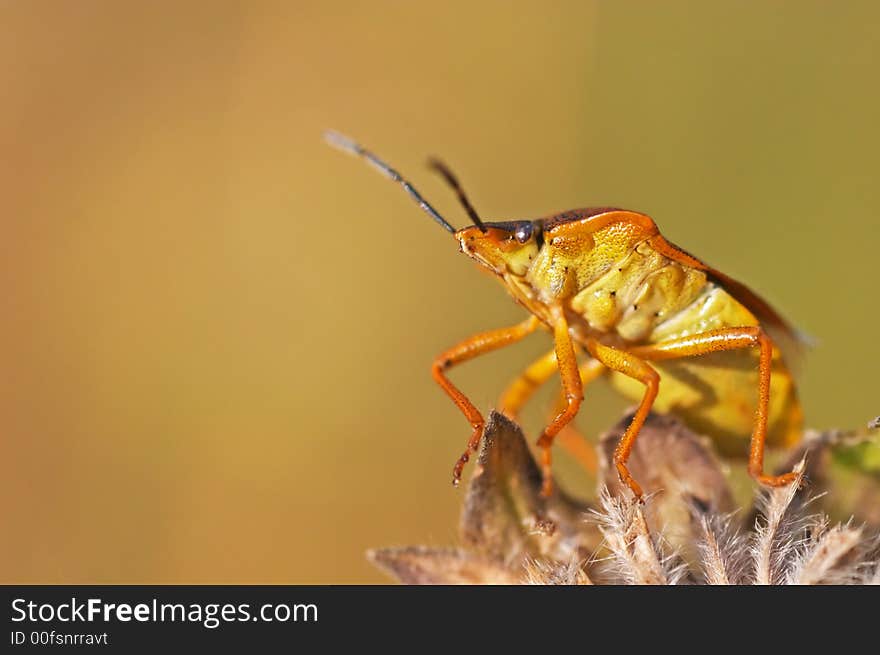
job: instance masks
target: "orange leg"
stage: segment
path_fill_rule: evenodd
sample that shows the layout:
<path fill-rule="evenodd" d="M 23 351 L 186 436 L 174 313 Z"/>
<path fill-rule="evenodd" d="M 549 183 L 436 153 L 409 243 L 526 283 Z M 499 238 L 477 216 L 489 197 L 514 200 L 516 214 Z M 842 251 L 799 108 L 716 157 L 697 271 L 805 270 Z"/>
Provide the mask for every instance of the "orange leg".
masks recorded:
<path fill-rule="evenodd" d="M 604 345 L 593 339 L 588 339 L 586 346 L 591 355 L 607 367 L 644 383 L 646 387 L 645 393 L 630 424 L 626 430 L 614 452 L 613 459 L 621 481 L 629 486 L 637 498 L 641 498 L 642 494 L 641 488 L 628 471 L 626 464 L 638 435 L 648 415 L 659 390 L 659 374 L 651 367 L 636 355 Z"/>
<path fill-rule="evenodd" d="M 594 445 L 581 434 L 573 422 L 564 426 L 556 436 L 556 442 L 580 463 L 588 472 L 595 474 L 598 469 L 598 461 Z M 583 388 L 609 370 L 597 360 L 592 357 L 578 367 Z M 552 416 L 563 410 L 566 404 L 566 399 L 564 393 L 559 395 Z"/>
<path fill-rule="evenodd" d="M 499 404 L 502 412 L 515 421 L 521 409 L 531 397 L 537 388 L 549 380 L 558 371 L 556 353 L 554 349 L 534 362 L 517 378 L 511 383 L 502 395 Z M 593 447 L 569 422 L 556 436 L 556 441 L 588 471 L 594 474 L 597 469 L 597 458 Z M 591 358 L 579 367 L 582 387 L 595 379 L 606 370 L 600 363 Z M 559 402 L 555 405 L 551 419 L 566 409 L 567 403 L 564 393 L 559 395 Z"/>
<path fill-rule="evenodd" d="M 463 393 L 446 377 L 445 372 L 453 366 L 483 354 L 514 343 L 531 333 L 539 326 L 540 322 L 536 317 L 532 317 L 517 325 L 475 335 L 440 354 L 434 361 L 432 367 L 432 376 L 463 413 L 472 426 L 473 430 L 466 449 L 456 463 L 453 470 L 453 485 L 459 483 L 464 465 L 468 462 L 471 453 L 477 449 L 484 427 L 484 421 L 482 415 Z"/>
<path fill-rule="evenodd" d="M 511 382 L 500 398 L 499 403 L 500 411 L 515 421 L 522 408 L 532 396 L 536 389 L 552 377 L 557 370 L 556 351 L 551 351 L 529 365 L 521 375 Z"/>
<path fill-rule="evenodd" d="M 541 465 L 543 477 L 542 496 L 547 497 L 552 494 L 552 458 L 551 449 L 554 438 L 575 416 L 583 399 L 583 389 L 573 344 L 568 329 L 568 323 L 561 307 L 557 306 L 553 308 L 553 326 L 556 358 L 566 401 L 566 406 L 544 430 L 537 441 L 537 445 L 541 450 Z"/>
<path fill-rule="evenodd" d="M 784 486 L 790 483 L 798 476 L 793 472 L 777 476 L 765 475 L 763 469 L 765 442 L 767 430 L 773 344 L 760 327 L 748 327 L 720 329 L 651 345 L 635 347 L 630 350 L 633 355 L 652 361 L 700 355 L 727 350 L 755 347 L 759 347 L 759 375 L 758 402 L 753 433 L 750 441 L 748 470 L 750 475 L 760 483 L 773 487 Z"/>

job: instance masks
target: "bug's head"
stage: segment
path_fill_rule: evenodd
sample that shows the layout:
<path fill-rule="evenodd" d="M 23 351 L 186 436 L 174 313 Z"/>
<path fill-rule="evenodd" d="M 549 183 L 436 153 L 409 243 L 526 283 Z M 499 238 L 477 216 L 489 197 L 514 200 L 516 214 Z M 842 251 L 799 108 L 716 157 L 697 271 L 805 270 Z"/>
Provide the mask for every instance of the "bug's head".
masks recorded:
<path fill-rule="evenodd" d="M 459 242 L 461 251 L 496 273 L 510 272 L 515 275 L 524 275 L 539 251 L 543 240 L 541 223 L 525 220 L 493 223 L 480 223 L 460 229 L 454 235 Z"/>
<path fill-rule="evenodd" d="M 535 257 L 542 244 L 542 226 L 540 222 L 525 221 L 483 222 L 467 197 L 456 177 L 447 166 L 438 160 L 431 159 L 428 166 L 440 174 L 456 193 L 461 204 L 473 224 L 453 232 L 459 243 L 460 250 L 493 272 L 503 274 L 507 272 L 517 275 L 525 275 L 531 262 Z"/>

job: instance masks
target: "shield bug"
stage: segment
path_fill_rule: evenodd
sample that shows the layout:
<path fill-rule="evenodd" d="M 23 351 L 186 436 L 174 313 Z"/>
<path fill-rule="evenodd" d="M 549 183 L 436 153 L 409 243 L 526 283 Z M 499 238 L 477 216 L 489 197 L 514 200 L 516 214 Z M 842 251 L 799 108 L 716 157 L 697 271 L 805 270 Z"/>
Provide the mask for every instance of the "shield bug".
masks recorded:
<path fill-rule="evenodd" d="M 480 412 L 446 375 L 453 366 L 511 344 L 541 328 L 553 334 L 555 348 L 533 364 L 503 393 L 501 404 L 504 412 L 514 417 L 537 386 L 559 372 L 564 395 L 559 411 L 538 437 L 545 496 L 552 492 L 551 449 L 554 439 L 575 416 L 583 400 L 583 385 L 605 373 L 615 386 L 640 403 L 612 458 L 620 477 L 638 498 L 643 491 L 627 470 L 627 459 L 651 407 L 678 415 L 694 429 L 713 438 L 723 454 L 743 454 L 748 444 L 748 473 L 761 484 L 780 487 L 796 479 L 794 472 L 776 476 L 764 473 L 764 445 L 790 445 L 801 437 L 802 413 L 787 360 L 800 341 L 795 331 L 770 305 L 750 289 L 664 239 L 652 219 L 643 213 L 610 207 L 577 209 L 534 220 L 483 222 L 452 172 L 436 159 L 429 164 L 452 187 L 472 224 L 456 230 L 396 171 L 361 145 L 333 131 L 324 136 L 331 145 L 364 159 L 406 191 L 432 219 L 455 237 L 461 251 L 495 274 L 515 300 L 529 311 L 529 317 L 519 324 L 474 335 L 440 354 L 432 364 L 432 375 L 473 427 L 466 449 L 454 466 L 453 481 L 458 484 L 464 466 L 479 444 L 485 422 Z M 578 352 L 587 356 L 579 365 Z"/>

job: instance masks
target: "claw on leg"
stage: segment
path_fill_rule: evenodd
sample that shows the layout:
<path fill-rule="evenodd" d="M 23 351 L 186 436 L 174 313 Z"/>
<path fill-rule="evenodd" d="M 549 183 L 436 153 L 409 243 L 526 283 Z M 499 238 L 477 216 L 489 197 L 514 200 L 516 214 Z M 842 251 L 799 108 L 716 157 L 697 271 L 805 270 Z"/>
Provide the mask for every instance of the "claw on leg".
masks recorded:
<path fill-rule="evenodd" d="M 638 501 L 642 502 L 643 496 L 643 492 L 641 487 L 629 472 L 627 467 L 623 461 L 619 461 L 615 457 L 615 464 L 621 483 L 626 485 L 633 493 Z"/>
<path fill-rule="evenodd" d="M 754 477 L 760 484 L 774 488 L 783 487 L 793 483 L 798 479 L 798 473 L 794 472 L 790 472 L 788 473 L 774 476 L 770 475 L 759 475 Z"/>

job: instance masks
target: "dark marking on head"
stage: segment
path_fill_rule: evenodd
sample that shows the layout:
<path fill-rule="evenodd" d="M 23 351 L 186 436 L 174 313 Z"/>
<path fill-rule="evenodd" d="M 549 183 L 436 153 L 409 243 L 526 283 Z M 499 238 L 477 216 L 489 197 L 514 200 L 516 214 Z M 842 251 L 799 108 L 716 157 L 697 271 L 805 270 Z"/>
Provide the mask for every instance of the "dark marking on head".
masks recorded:
<path fill-rule="evenodd" d="M 531 221 L 521 220 L 512 220 L 514 221 L 484 222 L 482 225 L 486 228 L 493 228 L 508 233 L 504 235 L 511 239 L 515 239 L 521 243 L 526 243 L 536 232 L 540 234 L 540 226 Z"/>
<path fill-rule="evenodd" d="M 535 239 L 536 244 L 539 249 L 543 247 L 544 243 L 544 237 L 543 226 L 540 221 L 533 221 L 533 232 Z"/>

